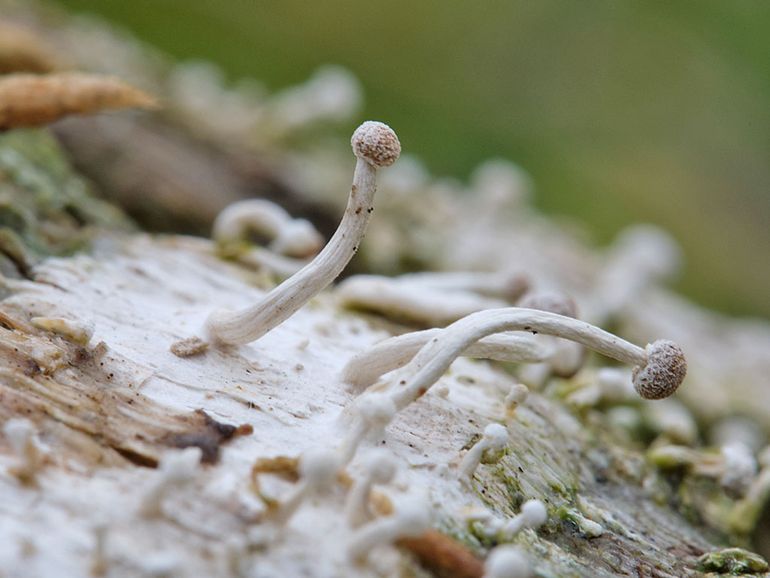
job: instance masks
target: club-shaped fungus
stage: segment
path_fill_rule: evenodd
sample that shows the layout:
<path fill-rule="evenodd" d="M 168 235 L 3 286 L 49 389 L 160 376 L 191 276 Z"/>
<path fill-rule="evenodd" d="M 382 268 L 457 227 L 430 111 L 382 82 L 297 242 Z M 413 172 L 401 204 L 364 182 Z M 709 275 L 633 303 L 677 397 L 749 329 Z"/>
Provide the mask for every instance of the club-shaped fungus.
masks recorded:
<path fill-rule="evenodd" d="M 382 122 L 367 121 L 357 128 L 352 137 L 351 144 L 357 161 L 348 203 L 342 220 L 336 232 L 321 252 L 301 270 L 266 294 L 257 304 L 240 311 L 215 311 L 208 317 L 207 326 L 210 336 L 216 341 L 228 344 L 245 344 L 258 339 L 287 319 L 337 277 L 357 251 L 365 233 L 373 208 L 373 202 L 376 189 L 376 173 L 378 168 L 389 166 L 396 161 L 400 153 L 400 144 L 395 132 Z"/>

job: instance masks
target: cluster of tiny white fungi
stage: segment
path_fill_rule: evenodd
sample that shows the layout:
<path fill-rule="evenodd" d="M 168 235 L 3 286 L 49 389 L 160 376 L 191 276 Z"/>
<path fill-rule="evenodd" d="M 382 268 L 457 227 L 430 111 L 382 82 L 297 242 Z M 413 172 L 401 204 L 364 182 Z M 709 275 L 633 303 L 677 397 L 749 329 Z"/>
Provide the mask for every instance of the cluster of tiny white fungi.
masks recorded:
<path fill-rule="evenodd" d="M 350 279 L 338 291 L 345 300 L 371 295 L 403 310 L 441 310 L 431 318 L 448 326 L 393 337 L 352 358 L 342 372 L 342 380 L 359 395 L 346 413 L 351 421 L 347 435 L 335 449 L 308 450 L 298 458 L 299 481 L 273 514 L 273 522 L 284 527 L 307 498 L 329 491 L 364 441 L 381 437 L 398 413 L 426 393 L 460 354 L 499 360 L 546 364 L 556 373 L 575 374 L 585 360 L 584 347 L 633 366 L 633 385 L 640 397 L 657 400 L 672 395 L 686 375 L 685 355 L 675 343 L 661 339 L 642 348 L 576 318 L 569 299 L 556 295 L 529 296 L 525 307 L 506 307 L 506 301 L 518 299 L 527 288 L 518 276 L 505 274 L 475 275 L 428 273 L 395 278 Z M 247 232 L 255 230 L 271 242 L 268 248 L 243 251 L 239 258 L 267 267 L 286 279 L 250 307 L 240 311 L 216 311 L 207 318 L 206 336 L 214 345 L 242 345 L 258 339 L 279 325 L 334 281 L 354 255 L 363 239 L 373 208 L 377 169 L 393 164 L 400 155 L 400 144 L 393 130 L 383 123 L 368 121 L 355 130 L 351 142 L 357 161 L 348 204 L 336 234 L 311 261 L 308 257 L 320 247 L 319 237 L 307 222 L 293 220 L 280 209 L 263 201 L 246 201 L 223 211 L 214 226 L 215 240 L 221 245 L 242 242 Z M 397 465 L 387 454 L 369 454 L 365 476 L 352 484 L 345 509 L 347 521 L 355 529 L 347 551 L 352 562 L 364 562 L 374 546 L 421 534 L 431 527 L 431 513 L 423 500 L 401 504 L 392 516 L 376 517 L 369 504 L 373 485 L 387 484 L 396 476 Z M 485 428 L 482 438 L 463 457 L 457 471 L 458 484 L 470 484 L 479 464 L 500 461 L 509 443 L 507 426 L 494 422 Z M 532 500 L 524 504 L 519 515 L 505 522 L 481 515 L 484 531 L 507 540 L 524 528 L 536 528 L 546 522 L 547 513 L 542 501 Z M 521 551 L 506 547 L 493 551 L 487 563 L 487 577 L 529 576 L 529 566 Z M 517 383 L 505 400 L 510 412 L 526 398 L 526 388 Z M 167 482 L 153 489 L 147 511 L 156 511 L 155 502 L 178 468 L 170 468 Z M 477 292 L 472 304 L 464 303 L 459 291 L 467 295 Z M 565 339 L 577 345 L 565 348 Z"/>

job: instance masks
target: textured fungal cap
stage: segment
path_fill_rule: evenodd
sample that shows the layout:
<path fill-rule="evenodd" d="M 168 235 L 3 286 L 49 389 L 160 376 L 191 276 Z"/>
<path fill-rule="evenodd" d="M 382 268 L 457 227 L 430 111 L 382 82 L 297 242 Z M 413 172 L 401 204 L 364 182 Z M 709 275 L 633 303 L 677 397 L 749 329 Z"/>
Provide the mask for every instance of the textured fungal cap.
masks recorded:
<path fill-rule="evenodd" d="M 401 146 L 397 136 L 391 128 L 383 123 L 375 121 L 366 121 L 358 127 L 351 137 L 351 145 L 355 156 L 364 159 L 370 164 L 377 167 L 386 167 L 392 165 L 399 157 L 401 150 Z"/>
<path fill-rule="evenodd" d="M 642 398 L 654 400 L 668 397 L 675 392 L 686 376 L 687 364 L 682 349 L 676 344 L 667 340 L 658 340 L 646 347 L 648 360 L 645 366 L 633 368 L 633 381 L 636 391 Z"/>

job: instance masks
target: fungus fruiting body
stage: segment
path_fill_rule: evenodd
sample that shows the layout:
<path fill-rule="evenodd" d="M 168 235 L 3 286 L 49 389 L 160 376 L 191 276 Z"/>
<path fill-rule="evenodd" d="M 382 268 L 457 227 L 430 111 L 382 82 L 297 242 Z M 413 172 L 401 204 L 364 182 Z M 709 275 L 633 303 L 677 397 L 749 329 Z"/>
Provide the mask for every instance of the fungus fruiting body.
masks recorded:
<path fill-rule="evenodd" d="M 529 288 L 529 279 L 523 274 L 516 272 L 499 272 L 453 271 L 451 272 L 434 272 L 412 273 L 402 275 L 397 278 L 399 282 L 409 284 L 416 287 L 429 288 L 452 292 L 453 291 L 469 292 L 490 297 L 500 298 L 512 303 L 517 301 Z"/>
<path fill-rule="evenodd" d="M 44 455 L 35 439 L 35 426 L 28 419 L 11 419 L 4 424 L 3 431 L 18 461 L 17 465 L 9 469 L 9 473 L 15 476 L 23 485 L 36 485 L 37 475 L 43 466 Z"/>
<path fill-rule="evenodd" d="M 487 461 L 497 461 L 506 447 L 508 442 L 508 432 L 506 428 L 499 424 L 490 424 L 485 428 L 482 439 L 473 446 L 465 455 L 459 467 L 459 474 L 460 478 L 466 481 L 470 480 L 479 464 L 486 458 Z"/>
<path fill-rule="evenodd" d="M 485 563 L 483 578 L 529 578 L 531 575 L 531 567 L 524 553 L 518 547 L 504 545 L 494 548 L 490 553 Z"/>
<path fill-rule="evenodd" d="M 313 494 L 321 493 L 328 490 L 335 482 L 341 465 L 337 454 L 333 451 L 320 448 L 314 448 L 303 453 L 299 460 L 298 466 L 300 479 L 297 485 L 289 496 L 281 504 L 274 517 L 275 521 L 284 525 L 296 512 L 304 500 Z"/>
<path fill-rule="evenodd" d="M 686 372 L 686 362 L 680 348 L 670 341 L 657 341 L 644 349 L 587 323 L 568 317 L 552 313 L 520 308 L 505 308 L 474 313 L 450 325 L 421 349 L 408 365 L 402 368 L 404 384 L 394 389 L 392 396 L 397 408 L 401 409 L 424 394 L 446 370 L 458 355 L 472 343 L 491 334 L 515 330 L 552 335 L 575 341 L 602 354 L 637 367 L 633 381 L 637 391 L 645 399 L 659 399 L 673 393 L 683 380 Z"/>
<path fill-rule="evenodd" d="M 347 362 L 342 372 L 342 380 L 356 388 L 362 388 L 372 384 L 382 375 L 408 363 L 420 349 L 441 333 L 441 329 L 429 329 L 404 334 L 383 340 L 363 352 L 356 355 Z M 463 352 L 464 356 L 511 362 L 541 362 L 549 356 L 550 349 L 529 336 L 502 334 L 490 336 L 473 343 Z"/>
<path fill-rule="evenodd" d="M 521 506 L 519 514 L 504 523 L 500 531 L 501 535 L 506 539 L 510 539 L 522 530 L 527 528 L 536 529 L 543 525 L 547 520 L 547 509 L 541 500 L 533 499 L 525 502 Z"/>
<path fill-rule="evenodd" d="M 382 123 L 369 121 L 362 124 L 353 134 L 351 144 L 357 159 L 349 200 L 342 220 L 336 232 L 321 252 L 307 265 L 294 275 L 273 289 L 255 305 L 244 310 L 235 312 L 218 311 L 211 314 L 207 322 L 208 331 L 215 341 L 230 344 L 244 344 L 258 339 L 292 315 L 310 299 L 327 286 L 336 278 L 355 254 L 363 237 L 371 215 L 376 187 L 375 180 L 377 168 L 389 166 L 398 159 L 400 152 L 400 144 L 394 131 Z"/>
<path fill-rule="evenodd" d="M 212 239 L 222 247 L 232 243 L 242 242 L 251 232 L 266 237 L 269 241 L 268 248 L 275 253 L 291 257 L 300 258 L 315 254 L 324 242 L 321 235 L 310 222 L 304 219 L 293 219 L 282 207 L 263 199 L 249 199 L 231 204 L 219 213 L 212 227 Z"/>
<path fill-rule="evenodd" d="M 581 368 L 585 360 L 585 351 L 581 344 L 566 340 L 560 340 L 552 336 L 543 336 L 542 339 L 553 349 L 547 360 L 548 371 L 539 373 L 543 374 L 547 373 L 566 378 L 574 376 Z M 568 317 L 578 318 L 578 312 L 577 305 L 573 299 L 565 295 L 552 292 L 539 292 L 525 295 L 517 305 L 519 307 L 551 312 Z"/>
<path fill-rule="evenodd" d="M 352 407 L 353 415 L 353 424 L 349 429 L 342 443 L 340 451 L 343 462 L 347 463 L 352 459 L 360 444 L 365 438 L 383 434 L 386 426 L 391 422 L 397 411 L 397 407 L 389 395 L 381 394 L 371 394 L 358 398 Z"/>
<path fill-rule="evenodd" d="M 198 470 L 201 457 L 201 448 L 194 447 L 175 452 L 169 453 L 160 463 L 157 475 L 144 495 L 141 503 L 140 512 L 144 517 L 156 517 L 162 515 L 162 503 L 173 489 L 181 487 L 190 483 Z"/>
<path fill-rule="evenodd" d="M 529 394 L 529 389 L 523 384 L 516 383 L 511 386 L 504 400 L 504 405 L 508 416 L 512 415 L 515 411 L 527 398 Z"/>
<path fill-rule="evenodd" d="M 365 459 L 363 475 L 355 481 L 349 492 L 346 503 L 345 509 L 347 521 L 353 528 L 361 525 L 372 517 L 369 507 L 369 501 L 371 489 L 374 484 L 384 484 L 390 482 L 396 473 L 397 464 L 392 456 L 384 450 L 377 450 Z"/>
<path fill-rule="evenodd" d="M 354 533 L 348 545 L 348 554 L 351 560 L 360 563 L 364 561 L 372 549 L 380 545 L 392 543 L 400 538 L 419 536 L 430 528 L 431 522 L 430 512 L 424 503 L 414 500 L 403 504 L 393 515 L 376 519 L 363 526 Z"/>
<path fill-rule="evenodd" d="M 348 308 L 370 311 L 389 318 L 414 324 L 443 326 L 473 312 L 508 305 L 504 300 L 481 295 L 475 292 L 462 290 L 452 291 L 439 287 L 403 281 L 398 278 L 393 278 L 376 275 L 357 275 L 342 282 L 336 290 L 336 295 L 342 305 Z"/>
<path fill-rule="evenodd" d="M 609 251 L 607 261 L 597 280 L 596 291 L 592 297 L 589 314 L 591 321 L 600 323 L 616 315 L 625 309 L 655 283 L 674 276 L 679 268 L 681 260 L 681 251 L 675 240 L 667 233 L 656 226 L 643 224 L 630 227 L 621 233 Z"/>
<path fill-rule="evenodd" d="M 667 340 L 659 340 L 647 345 L 646 350 L 646 362 L 642 364 L 637 364 L 633 372 L 633 384 L 640 396 L 646 399 L 663 399 L 673 394 L 686 375 L 687 365 L 683 352 L 677 344 Z"/>

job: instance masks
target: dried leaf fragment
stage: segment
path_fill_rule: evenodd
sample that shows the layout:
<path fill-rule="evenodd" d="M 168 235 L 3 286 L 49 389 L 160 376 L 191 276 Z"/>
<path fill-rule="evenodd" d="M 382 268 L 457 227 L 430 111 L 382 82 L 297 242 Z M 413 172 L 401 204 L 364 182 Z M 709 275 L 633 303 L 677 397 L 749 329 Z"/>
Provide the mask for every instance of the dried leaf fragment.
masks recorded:
<path fill-rule="evenodd" d="M 68 115 L 94 113 L 110 109 L 135 108 L 154 108 L 158 105 L 152 97 L 116 78 L 84 73 L 59 73 L 40 75 L 18 73 L 0 77 L 0 130 L 46 125 Z"/>

